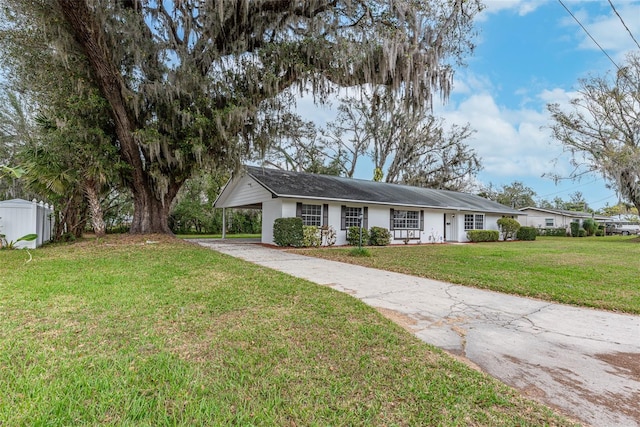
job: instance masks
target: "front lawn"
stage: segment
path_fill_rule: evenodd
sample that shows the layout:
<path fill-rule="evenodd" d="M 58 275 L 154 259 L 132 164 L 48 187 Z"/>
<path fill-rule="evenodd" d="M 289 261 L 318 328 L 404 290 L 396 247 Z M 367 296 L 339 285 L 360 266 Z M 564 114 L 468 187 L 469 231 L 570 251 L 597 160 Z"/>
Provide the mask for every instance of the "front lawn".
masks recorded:
<path fill-rule="evenodd" d="M 554 415 L 549 409 L 524 399 L 511 389 L 423 343 L 363 303 L 342 293 L 173 239 L 108 237 L 104 239 L 32 250 L 32 262 L 25 251 L 0 251 L 0 425 L 129 425 L 134 426 L 196 425 L 305 425 L 461 425 L 570 425 L 568 421 Z"/>
<path fill-rule="evenodd" d="M 297 250 L 296 252 L 309 255 L 460 284 L 564 303 L 640 314 L 640 243 L 638 238 L 612 236 L 587 238 L 539 237 L 534 241 L 485 243 L 460 245 L 454 244 L 381 247 L 369 247 L 372 257 L 349 257 L 349 248 L 337 248 L 313 250 Z"/>

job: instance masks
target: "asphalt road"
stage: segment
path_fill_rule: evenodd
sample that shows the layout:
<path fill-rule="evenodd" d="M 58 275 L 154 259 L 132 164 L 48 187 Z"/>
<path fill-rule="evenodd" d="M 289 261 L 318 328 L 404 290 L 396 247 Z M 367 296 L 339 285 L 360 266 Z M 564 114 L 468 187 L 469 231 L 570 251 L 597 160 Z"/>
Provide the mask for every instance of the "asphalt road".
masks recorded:
<path fill-rule="evenodd" d="M 412 332 L 422 340 L 466 359 L 490 375 L 519 390 L 526 396 L 553 407 L 587 425 L 600 426 L 640 426 L 640 317 L 569 306 L 493 292 L 395 273 L 298 255 L 260 245 L 216 240 L 200 240 L 200 244 L 220 252 L 348 293 L 374 307 Z"/>

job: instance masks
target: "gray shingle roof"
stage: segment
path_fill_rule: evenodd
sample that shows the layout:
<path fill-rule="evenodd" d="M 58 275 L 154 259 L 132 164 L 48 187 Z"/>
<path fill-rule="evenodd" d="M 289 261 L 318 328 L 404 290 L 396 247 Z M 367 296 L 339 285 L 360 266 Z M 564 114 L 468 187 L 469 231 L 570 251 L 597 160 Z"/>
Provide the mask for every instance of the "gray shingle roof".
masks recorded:
<path fill-rule="evenodd" d="M 284 197 L 341 201 L 403 206 L 487 212 L 516 215 L 523 213 L 503 205 L 472 194 L 416 187 L 332 176 L 287 171 L 248 166 L 247 173 L 262 185 L 275 196 Z"/>

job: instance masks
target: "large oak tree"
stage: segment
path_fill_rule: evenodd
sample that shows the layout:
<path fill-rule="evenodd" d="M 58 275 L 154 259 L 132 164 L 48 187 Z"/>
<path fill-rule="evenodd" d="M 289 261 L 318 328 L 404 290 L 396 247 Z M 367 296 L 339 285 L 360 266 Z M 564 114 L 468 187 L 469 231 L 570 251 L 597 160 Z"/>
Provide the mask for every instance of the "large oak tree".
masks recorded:
<path fill-rule="evenodd" d="M 640 52 L 629 54 L 625 65 L 614 73 L 603 76 L 597 76 L 581 80 L 577 98 L 571 99 L 571 108 L 567 110 L 557 103 L 547 106 L 553 118 L 551 129 L 554 137 L 561 142 L 572 155 L 572 159 L 576 168 L 571 177 L 576 177 L 583 173 L 597 172 L 603 175 L 624 198 L 640 210 Z"/>
<path fill-rule="evenodd" d="M 312 89 L 320 100 L 336 87 L 368 84 L 385 85 L 412 107 L 428 104 L 434 92 L 448 97 L 454 66 L 473 48 L 470 39 L 473 16 L 481 9 L 480 0 L 317 0 L 301 1 L 279 0 L 158 1 L 146 0 L 5 0 L 2 42 L 12 41 L 10 53 L 19 54 L 19 45 L 29 48 L 30 36 L 47 38 L 46 49 L 54 60 L 72 70 L 83 69 L 87 77 L 77 84 L 95 85 L 108 103 L 119 157 L 127 164 L 122 177 L 133 193 L 135 211 L 131 231 L 135 233 L 170 232 L 167 219 L 171 202 L 194 169 L 208 162 L 219 167 L 237 167 L 247 150 L 259 142 L 255 136 L 276 106 L 270 102 L 286 91 Z M 58 67 L 43 63 L 41 69 L 62 79 L 79 73 L 57 73 Z M 21 37 L 12 39 L 8 34 L 26 29 Z M 21 63 L 14 59 L 9 66 Z"/>

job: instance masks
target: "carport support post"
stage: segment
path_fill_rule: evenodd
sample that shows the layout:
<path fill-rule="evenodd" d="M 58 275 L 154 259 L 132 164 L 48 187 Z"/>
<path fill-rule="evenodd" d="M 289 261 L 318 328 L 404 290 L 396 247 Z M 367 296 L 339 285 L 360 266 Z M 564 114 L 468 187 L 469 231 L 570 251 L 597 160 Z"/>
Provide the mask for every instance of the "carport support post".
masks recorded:
<path fill-rule="evenodd" d="M 226 210 L 223 206 L 222 211 L 222 239 L 225 239 L 226 237 Z"/>

